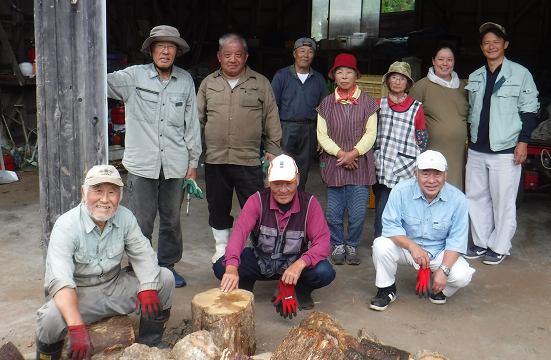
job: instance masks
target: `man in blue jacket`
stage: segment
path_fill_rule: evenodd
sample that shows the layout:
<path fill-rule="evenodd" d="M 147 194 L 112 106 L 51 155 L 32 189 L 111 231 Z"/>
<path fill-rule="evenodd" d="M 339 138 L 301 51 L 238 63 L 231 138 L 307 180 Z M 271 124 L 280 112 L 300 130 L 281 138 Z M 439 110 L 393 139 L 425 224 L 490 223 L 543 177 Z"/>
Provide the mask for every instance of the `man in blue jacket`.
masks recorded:
<path fill-rule="evenodd" d="M 468 160 L 466 168 L 466 193 L 468 200 L 472 236 L 474 244 L 467 252 L 464 258 L 473 259 L 484 257 L 483 263 L 489 265 L 499 265 L 509 253 L 511 242 L 516 230 L 516 209 L 515 204 L 522 167 L 527 155 L 527 145 L 535 125 L 535 115 L 539 107 L 538 92 L 530 72 L 522 66 L 507 59 L 504 53 L 509 44 L 506 30 L 500 25 L 493 23 L 485 23 L 480 27 L 481 49 L 487 60 L 487 64 L 470 75 L 468 87 L 470 108 L 467 121 L 469 125 L 469 141 Z"/>
<path fill-rule="evenodd" d="M 272 81 L 272 86 L 279 110 L 282 132 L 281 146 L 284 152 L 295 159 L 300 173 L 299 189 L 304 191 L 309 169 L 317 146 L 316 124 L 317 114 L 315 110 L 327 94 L 327 89 L 324 77 L 310 66 L 314 58 L 316 47 L 315 40 L 308 38 L 300 38 L 295 42 L 293 54 L 295 60 L 294 64 L 279 70 L 275 75 Z"/>

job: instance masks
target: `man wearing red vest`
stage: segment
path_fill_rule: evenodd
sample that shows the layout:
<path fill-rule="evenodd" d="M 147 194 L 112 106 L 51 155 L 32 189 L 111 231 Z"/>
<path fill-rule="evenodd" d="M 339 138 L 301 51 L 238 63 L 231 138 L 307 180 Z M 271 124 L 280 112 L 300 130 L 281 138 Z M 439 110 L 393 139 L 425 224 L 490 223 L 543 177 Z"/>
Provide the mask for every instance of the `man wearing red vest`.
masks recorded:
<path fill-rule="evenodd" d="M 321 206 L 315 197 L 297 189 L 299 182 L 299 175 L 295 161 L 287 155 L 280 155 L 273 160 L 270 166 L 268 177 L 269 187 L 252 195 L 245 204 L 236 223 L 224 255 L 212 266 L 216 277 L 221 280 L 220 290 L 224 292 L 229 292 L 237 288 L 252 291 L 256 281 L 281 280 L 283 284 L 295 286 L 297 300 L 303 309 L 311 309 L 314 305 L 311 295 L 313 290 L 326 286 L 332 282 L 336 274 L 327 258 L 330 252 L 330 233 Z M 245 248 L 245 244 L 250 233 L 252 246 Z"/>

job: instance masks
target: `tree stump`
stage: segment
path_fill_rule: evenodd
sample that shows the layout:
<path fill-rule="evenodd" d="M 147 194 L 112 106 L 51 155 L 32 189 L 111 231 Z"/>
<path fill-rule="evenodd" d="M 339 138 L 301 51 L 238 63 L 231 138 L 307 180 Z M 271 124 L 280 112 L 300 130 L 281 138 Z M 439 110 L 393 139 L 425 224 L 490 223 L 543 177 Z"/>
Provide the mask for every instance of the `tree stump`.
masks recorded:
<path fill-rule="evenodd" d="M 106 318 L 94 323 L 87 325 L 86 328 L 90 336 L 91 342 L 94 348 L 94 353 L 99 354 L 103 352 L 105 355 L 122 350 L 132 345 L 135 341 L 135 336 L 131 321 L 127 315 L 122 316 L 117 316 Z M 68 334 L 65 343 L 65 350 L 62 357 L 66 359 L 68 340 Z"/>
<path fill-rule="evenodd" d="M 199 294 L 195 295 L 192 301 L 192 311 L 193 331 L 206 330 L 211 332 L 213 340 L 220 350 L 227 349 L 240 354 L 250 356 L 254 355 L 256 348 L 256 343 L 254 319 L 255 315 L 254 304 L 254 296 L 251 292 L 240 289 L 236 289 L 229 293 L 221 292 L 219 288 L 215 288 Z"/>
<path fill-rule="evenodd" d="M 24 360 L 23 356 L 16 346 L 10 341 L 9 341 L 0 348 L 0 359 L 3 360 Z"/>

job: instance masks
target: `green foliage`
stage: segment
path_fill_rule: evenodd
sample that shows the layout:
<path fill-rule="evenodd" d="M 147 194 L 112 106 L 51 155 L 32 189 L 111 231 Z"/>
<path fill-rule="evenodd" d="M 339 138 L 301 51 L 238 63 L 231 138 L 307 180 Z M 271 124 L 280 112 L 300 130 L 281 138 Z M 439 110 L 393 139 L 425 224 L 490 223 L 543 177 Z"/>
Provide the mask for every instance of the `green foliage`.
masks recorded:
<path fill-rule="evenodd" d="M 415 0 L 382 0 L 381 5 L 381 13 L 386 13 L 406 11 L 414 10 L 415 8 Z"/>

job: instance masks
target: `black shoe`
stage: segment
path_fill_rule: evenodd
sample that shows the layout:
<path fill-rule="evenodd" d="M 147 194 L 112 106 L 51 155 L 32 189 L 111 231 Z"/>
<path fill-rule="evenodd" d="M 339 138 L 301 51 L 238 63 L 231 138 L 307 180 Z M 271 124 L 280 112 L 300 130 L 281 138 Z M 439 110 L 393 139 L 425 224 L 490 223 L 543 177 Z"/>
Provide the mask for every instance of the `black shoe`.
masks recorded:
<path fill-rule="evenodd" d="M 36 338 L 36 358 L 37 360 L 41 359 L 60 360 L 63 348 L 64 340 L 62 340 L 53 344 L 47 344 L 40 341 Z"/>
<path fill-rule="evenodd" d="M 296 296 L 298 303 L 300 306 L 302 310 L 310 310 L 314 308 L 314 302 L 311 296 L 311 292 L 310 294 L 305 294 L 301 292 L 295 288 L 296 290 Z"/>
<path fill-rule="evenodd" d="M 432 303 L 437 304 L 445 304 L 447 296 L 442 293 L 444 292 L 440 292 L 436 294 L 431 294 L 429 297 L 429 299 Z"/>
<path fill-rule="evenodd" d="M 150 347 L 155 347 L 160 345 L 162 341 L 162 337 L 170 317 L 170 307 L 169 309 L 163 310 L 161 314 L 157 316 L 155 320 L 149 320 L 145 319 L 143 315 L 140 318 L 139 333 L 139 337 L 142 343 Z"/>
<path fill-rule="evenodd" d="M 376 297 L 372 298 L 369 306 L 370 308 L 379 311 L 383 311 L 387 309 L 388 305 L 396 299 L 396 287 L 394 283 L 391 286 L 383 288 L 379 288 Z"/>

